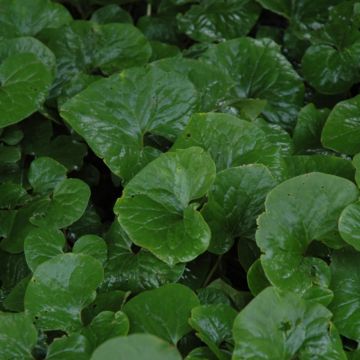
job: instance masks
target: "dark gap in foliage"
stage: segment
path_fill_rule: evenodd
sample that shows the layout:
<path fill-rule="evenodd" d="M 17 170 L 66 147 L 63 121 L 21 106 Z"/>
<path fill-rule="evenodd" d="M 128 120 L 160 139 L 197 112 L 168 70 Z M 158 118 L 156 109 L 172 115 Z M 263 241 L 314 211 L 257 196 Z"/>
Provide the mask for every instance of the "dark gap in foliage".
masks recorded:
<path fill-rule="evenodd" d="M 144 146 L 149 146 L 157 149 L 163 152 L 165 152 L 169 150 L 172 145 L 172 142 L 167 139 L 166 138 L 159 135 L 152 134 L 148 132 L 146 132 L 143 137 L 143 140 Z"/>
<path fill-rule="evenodd" d="M 344 346 L 345 349 L 348 350 L 352 351 L 357 349 L 358 345 L 357 341 L 353 340 L 341 335 L 342 342 Z"/>
<path fill-rule="evenodd" d="M 246 272 L 243 268 L 238 260 L 237 250 L 237 246 L 235 243 L 227 253 L 223 255 L 222 260 L 220 267 L 222 274 L 226 276 L 230 281 L 232 283 L 233 287 L 239 290 L 245 291 L 249 291 L 247 283 L 247 279 Z"/>
<path fill-rule="evenodd" d="M 263 25 L 276 27 L 284 29 L 288 27 L 288 22 L 285 18 L 270 11 L 263 9 L 260 15 L 259 19 L 258 24 Z"/>

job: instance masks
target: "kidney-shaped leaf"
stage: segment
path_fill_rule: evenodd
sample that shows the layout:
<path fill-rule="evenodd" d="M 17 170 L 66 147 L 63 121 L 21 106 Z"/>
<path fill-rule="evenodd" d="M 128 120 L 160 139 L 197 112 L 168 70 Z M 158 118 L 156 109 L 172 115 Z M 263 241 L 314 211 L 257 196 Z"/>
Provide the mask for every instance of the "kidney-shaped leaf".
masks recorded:
<path fill-rule="evenodd" d="M 136 245 L 146 248 L 159 258 L 171 265 L 180 262 L 186 262 L 194 259 L 208 248 L 210 240 L 210 229 L 197 209 L 198 205 L 194 201 L 202 198 L 207 192 L 215 177 L 215 165 L 209 155 L 202 148 L 194 147 L 183 150 L 178 150 L 164 154 L 149 164 L 130 181 L 125 188 L 122 196 L 115 205 L 115 212 L 118 216 L 120 223 L 131 239 Z"/>
<path fill-rule="evenodd" d="M 330 299 L 326 296 L 330 278 L 329 270 L 327 264 L 319 258 L 303 256 L 312 240 L 323 241 L 326 245 L 337 248 L 344 244 L 337 232 L 337 222 L 341 212 L 347 205 L 355 201 L 359 195 L 355 184 L 346 179 L 322 173 L 310 173 L 296 177 L 282 183 L 276 187 L 268 194 L 265 204 L 265 213 L 258 218 L 258 229 L 256 233 L 256 241 L 262 251 L 261 262 L 266 275 L 272 284 L 282 289 L 303 293 L 308 292 L 307 296 L 311 297 L 312 291 L 317 292 L 318 296 L 324 291 L 324 303 Z"/>
<path fill-rule="evenodd" d="M 149 133 L 162 136 L 170 140 L 174 140 L 184 127 L 195 106 L 196 100 L 196 92 L 192 83 L 184 77 L 175 73 L 166 72 L 155 68 L 135 68 L 95 83 L 66 103 L 62 108 L 61 114 L 74 130 L 84 137 L 88 144 L 99 157 L 103 158 L 105 162 L 116 175 L 128 180 L 145 165 L 159 154 L 158 150 L 144 144 L 144 135 Z"/>
<path fill-rule="evenodd" d="M 303 359 L 315 359 L 346 360 L 346 356 L 342 348 L 341 342 L 336 331 L 331 325 L 330 320 L 332 316 L 331 312 L 321 305 L 307 302 L 294 293 L 280 292 L 270 287 L 263 291 L 242 310 L 235 320 L 233 331 L 235 346 L 233 360 L 249 359 L 254 360 L 285 360 L 298 358 Z"/>
<path fill-rule="evenodd" d="M 149 333 L 157 336 L 175 345 L 185 335 L 192 330 L 188 323 L 191 314 L 191 310 L 195 307 L 200 305 L 199 301 L 194 292 L 185 286 L 180 284 L 169 284 L 156 289 L 145 291 L 134 297 L 124 306 L 123 310 L 128 316 L 130 323 L 130 333 Z"/>
<path fill-rule="evenodd" d="M 29 284 L 25 296 L 25 306 L 26 312 L 30 314 L 35 324 L 40 328 L 44 330 L 56 330 L 71 331 L 78 330 L 82 325 L 80 316 L 82 309 L 92 302 L 95 298 L 96 294 L 95 290 L 100 284 L 103 278 L 103 270 L 100 262 L 90 256 L 82 254 L 61 254 L 43 263 L 37 267 Z"/>
<path fill-rule="evenodd" d="M 209 48 L 202 56 L 202 60 L 206 62 L 212 63 L 220 67 L 232 77 L 234 85 L 234 91 L 233 96 L 238 99 L 254 98 L 266 100 L 267 103 L 262 113 L 270 122 L 279 124 L 286 128 L 292 128 L 295 124 L 296 117 L 303 100 L 304 88 L 302 81 L 285 57 L 281 54 L 277 45 L 268 39 L 253 39 L 245 37 L 224 42 Z"/>
<path fill-rule="evenodd" d="M 346 242 L 352 246 L 357 250 L 360 251 L 360 230 L 359 226 L 360 222 L 360 202 L 356 202 L 347 206 L 343 211 L 339 219 L 339 231 L 341 236 Z"/>
<path fill-rule="evenodd" d="M 158 338 L 155 336 L 147 334 L 136 334 L 125 337 L 120 337 L 108 340 L 97 348 L 93 354 L 90 360 L 153 360 L 181 360 L 182 358 L 180 354 L 175 347 Z"/>

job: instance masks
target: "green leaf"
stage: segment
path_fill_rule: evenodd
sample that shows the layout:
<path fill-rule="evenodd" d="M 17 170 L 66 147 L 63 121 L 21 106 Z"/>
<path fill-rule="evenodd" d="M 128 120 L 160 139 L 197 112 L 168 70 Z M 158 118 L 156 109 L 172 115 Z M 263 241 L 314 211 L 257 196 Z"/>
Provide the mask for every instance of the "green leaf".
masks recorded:
<path fill-rule="evenodd" d="M 37 341 L 37 332 L 29 317 L 22 313 L 17 314 L 0 312 L 0 358 L 3 360 L 32 360 L 31 350 L 35 345 Z"/>
<path fill-rule="evenodd" d="M 275 43 L 268 39 L 253 39 L 245 37 L 224 42 L 218 45 L 211 46 L 202 56 L 201 59 L 208 63 L 214 64 L 222 68 L 233 80 L 233 98 L 240 100 L 249 98 L 266 100 L 267 104 L 262 112 L 265 118 L 272 123 L 276 123 L 289 130 L 294 127 L 297 114 L 303 102 L 304 88 L 302 81 L 285 57 L 280 53 L 279 48 Z"/>
<path fill-rule="evenodd" d="M 205 347 L 194 348 L 186 357 L 185 360 L 216 360 L 218 359 L 209 348 Z"/>
<path fill-rule="evenodd" d="M 0 128 L 14 124 L 26 118 L 39 109 L 46 97 L 52 81 L 52 76 L 46 66 L 34 55 L 30 53 L 26 53 L 9 56 L 0 64 L 0 111 L 2 115 L 0 122 Z M 0 14 L 0 22 L 1 20 L 1 12 Z"/>
<path fill-rule="evenodd" d="M 58 228 L 63 228 L 69 226 L 79 219 L 83 214 L 88 204 L 90 196 L 90 190 L 87 184 L 78 179 L 66 179 L 56 186 L 50 200 L 45 208 L 44 208 L 35 215 L 32 216 L 30 220 L 32 224 L 39 226 L 47 226 L 51 225 Z"/>
<path fill-rule="evenodd" d="M 260 12 L 260 8 L 255 2 L 247 0 L 240 1 L 236 0 L 225 1 L 223 0 L 212 0 L 208 1 L 203 1 L 198 5 L 194 5 L 184 14 L 179 13 L 177 19 L 179 30 L 185 33 L 191 38 L 197 41 L 204 42 L 229 40 L 235 38 L 248 34 L 258 19 Z"/>
<path fill-rule="evenodd" d="M 82 317 L 83 321 L 87 326 L 93 318 L 103 311 L 107 311 L 116 312 L 121 309 L 129 293 L 123 292 L 124 291 L 114 290 L 116 291 L 111 291 L 103 293 L 97 294 L 96 298 L 93 303 L 89 304 L 82 312 Z"/>
<path fill-rule="evenodd" d="M 120 337 L 108 340 L 96 349 L 91 358 L 91 360 L 153 360 L 181 360 L 181 357 L 176 348 L 156 337 L 148 334 L 136 334 L 126 337 Z"/>
<path fill-rule="evenodd" d="M 219 347 L 225 343 L 231 344 L 233 343 L 232 336 L 232 326 L 237 313 L 231 306 L 223 304 L 218 304 L 216 305 L 204 305 L 193 308 L 191 312 L 191 317 L 189 320 L 191 327 L 195 329 L 199 338 L 217 355 L 218 359 L 226 359 L 227 357 L 222 354 Z"/>
<path fill-rule="evenodd" d="M 22 54 L 32 54 L 36 56 L 43 64 L 43 65 L 47 67 L 49 72 L 53 78 L 55 76 L 56 64 L 56 59 L 54 55 L 43 43 L 36 39 L 32 37 L 20 37 L 7 40 L 2 40 L 0 44 L 0 60 L 3 61 L 10 56 Z"/>
<path fill-rule="evenodd" d="M 291 23 L 291 27 L 298 37 L 303 38 L 309 38 L 313 32 L 319 29 L 327 19 L 328 11 L 329 7 L 340 1 L 336 0 L 319 0 L 315 2 L 308 0 L 296 0 L 290 2 L 286 0 L 257 0 L 264 8 L 283 16 Z"/>
<path fill-rule="evenodd" d="M 338 94 L 349 90 L 351 86 L 359 81 L 360 77 L 360 69 L 358 64 L 358 60 L 360 52 L 360 33 L 358 27 L 358 15 L 356 10 L 354 1 L 344 1 L 331 8 L 328 21 L 325 25 L 317 30 L 315 38 L 312 39 L 313 45 L 308 48 L 303 57 L 301 66 L 305 78 L 309 84 L 322 94 Z"/>
<path fill-rule="evenodd" d="M 121 197 L 116 203 L 114 211 L 118 216 L 121 225 L 135 244 L 149 250 L 156 256 L 170 265 L 180 262 L 186 262 L 194 259 L 208 248 L 210 240 L 210 231 L 208 226 L 201 215 L 197 210 L 199 204 L 193 202 L 202 198 L 207 192 L 215 178 L 215 165 L 210 157 L 203 149 L 195 147 L 182 150 L 177 150 L 163 154 L 140 171 L 126 186 Z"/>
<path fill-rule="evenodd" d="M 320 139 L 322 129 L 325 123 L 327 117 L 329 113 L 329 109 L 317 109 L 314 104 L 309 104 L 302 108 L 298 115 L 298 120 L 294 130 L 293 139 L 295 147 L 296 152 L 299 153 L 305 152 L 306 150 L 313 149 L 317 149 L 322 147 Z"/>
<path fill-rule="evenodd" d="M 174 140 L 184 127 L 196 104 L 196 92 L 191 82 L 179 74 L 166 72 L 153 68 L 135 68 L 94 83 L 85 90 L 63 105 L 61 112 L 62 117 L 84 138 L 95 153 L 102 158 L 114 173 L 126 180 L 130 180 L 139 170 L 159 154 L 158 150 L 144 144 L 144 135 L 149 133 L 162 136 L 170 140 Z"/>
<path fill-rule="evenodd" d="M 0 184 L 0 208 L 3 209 L 11 209 L 24 204 L 28 199 L 28 195 L 24 188 L 20 185 L 8 182 L 9 183 L 6 183 Z"/>
<path fill-rule="evenodd" d="M 31 230 L 25 239 L 24 246 L 24 250 L 26 261 L 30 269 L 34 272 L 39 265 L 56 256 L 63 253 L 63 249 L 65 245 L 66 240 L 62 232 L 52 228 L 48 227 L 44 227 L 42 228 L 38 228 Z"/>
<path fill-rule="evenodd" d="M 180 56 L 181 52 L 179 48 L 177 46 L 164 43 L 157 41 L 153 40 L 155 41 L 150 41 L 150 43 L 152 50 L 152 54 L 150 60 L 150 62 L 152 62 L 160 59 L 169 58 Z"/>
<path fill-rule="evenodd" d="M 360 220 L 360 202 L 356 202 L 347 206 L 342 212 L 339 219 L 339 231 L 341 236 L 344 240 L 347 243 L 360 252 L 360 233 L 358 224 Z"/>
<path fill-rule="evenodd" d="M 289 157 L 282 158 L 282 167 L 283 165 L 282 174 L 285 180 L 296 176 L 312 172 L 320 172 L 346 178 L 353 181 L 354 177 L 354 172 L 355 170 L 352 164 L 349 160 L 339 157 L 328 155 L 313 155 L 297 155 Z"/>
<path fill-rule="evenodd" d="M 329 266 L 321 259 L 304 255 L 308 247 L 313 240 L 323 241 L 326 245 L 335 248 L 343 247 L 344 243 L 339 236 L 337 230 L 337 222 L 341 212 L 347 205 L 355 201 L 358 196 L 358 192 L 354 184 L 348 180 L 331 175 L 319 173 L 311 173 L 295 177 L 282 183 L 276 187 L 268 194 L 265 204 L 265 213 L 258 218 L 258 229 L 256 233 L 256 241 L 262 252 L 261 263 L 267 277 L 272 284 L 284 290 L 290 290 L 302 294 L 311 299 L 313 292 L 317 293 L 318 301 L 328 303 L 331 293 L 327 290 L 330 280 Z"/>
<path fill-rule="evenodd" d="M 211 230 L 211 239 L 209 251 L 217 254 L 221 254 L 227 252 L 233 244 L 235 238 L 240 237 L 254 238 L 256 226 L 256 218 L 264 209 L 264 203 L 266 195 L 277 183 L 266 167 L 262 165 L 245 165 L 245 166 L 229 168 L 218 173 L 208 195 L 208 201 L 203 210 L 202 213 Z"/>
<path fill-rule="evenodd" d="M 115 313 L 110 311 L 104 311 L 95 316 L 92 321 L 88 327 L 82 330 L 82 332 L 90 341 L 94 349 L 107 340 L 120 336 L 126 336 L 129 330 L 129 321 L 125 313 L 119 311 Z"/>
<path fill-rule="evenodd" d="M 90 343 L 85 336 L 75 333 L 68 336 L 64 336 L 60 338 L 54 340 L 50 345 L 47 353 L 46 360 L 88 360 L 90 357 L 92 352 L 92 348 Z"/>
<path fill-rule="evenodd" d="M 179 284 L 168 284 L 157 289 L 145 291 L 136 296 L 126 303 L 123 310 L 128 316 L 130 323 L 130 333 L 149 333 L 157 336 L 175 345 L 182 337 L 191 331 L 188 321 L 192 309 L 196 306 L 200 305 L 197 296 L 188 288 Z"/>
<path fill-rule="evenodd" d="M 336 151 L 345 153 L 350 155 L 354 155 L 360 151 L 360 145 L 357 138 L 360 136 L 360 118 L 359 114 L 360 108 L 360 96 L 355 97 L 338 103 L 336 105 L 329 115 L 323 129 L 321 136 L 322 143 L 325 147 Z"/>
<path fill-rule="evenodd" d="M 223 103 L 228 95 L 229 90 L 232 85 L 232 79 L 219 67 L 213 64 L 207 64 L 193 59 L 189 59 L 178 56 L 171 58 L 165 59 L 152 63 L 151 66 L 159 68 L 170 73 L 175 71 L 181 75 L 186 75 L 196 88 L 198 97 L 198 103 L 197 110 L 203 112 L 214 111 L 221 108 Z"/>
<path fill-rule="evenodd" d="M 278 167 L 280 151 L 280 147 L 274 146 L 272 142 L 268 141 L 267 137 L 264 131 L 257 126 L 249 122 L 228 114 L 210 113 L 206 114 L 197 114 L 193 115 L 188 125 L 180 136 L 179 136 L 172 149 L 182 149 L 194 146 L 200 146 L 209 152 L 215 163 L 218 171 L 245 164 L 250 164 L 259 163 L 267 165 L 271 168 L 273 166 Z"/>
<path fill-rule="evenodd" d="M 108 260 L 104 267 L 105 274 L 101 289 L 107 291 L 115 289 L 119 289 L 136 293 L 145 290 L 159 287 L 167 283 L 177 282 L 184 272 L 185 264 L 178 264 L 170 266 L 159 259 L 145 249 L 141 249 L 136 252 L 133 249 L 133 244 L 116 219 L 105 236 L 108 246 Z"/>
<path fill-rule="evenodd" d="M 25 306 L 26 312 L 30 314 L 36 326 L 44 330 L 62 330 L 68 332 L 77 330 L 82 327 L 80 316 L 81 310 L 93 301 L 96 295 L 95 290 L 100 284 L 103 278 L 103 270 L 101 264 L 92 257 L 82 254 L 63 254 L 50 259 L 37 267 L 29 284 L 25 296 Z"/>
<path fill-rule="evenodd" d="M 57 78 L 54 85 L 53 95 L 57 95 L 60 87 L 78 73 L 83 72 L 90 74 L 94 72 L 100 71 L 104 74 L 108 75 L 127 68 L 146 64 L 151 55 L 151 48 L 149 43 L 140 31 L 132 25 L 128 24 L 113 23 L 103 25 L 87 21 L 74 21 L 69 25 L 51 32 L 49 35 L 48 46 L 53 52 L 57 59 Z"/>
<path fill-rule="evenodd" d="M 127 23 L 132 24 L 133 20 L 129 13 L 116 4 L 110 4 L 100 8 L 93 12 L 90 20 L 94 22 L 96 22 L 100 24 L 115 23 Z"/>
<path fill-rule="evenodd" d="M 332 275 L 331 288 L 334 293 L 334 298 L 329 307 L 330 311 L 334 314 L 334 322 L 341 335 L 346 336 L 347 338 L 359 341 L 360 337 L 360 306 L 359 300 L 360 282 L 358 276 L 359 253 L 349 249 L 344 249 L 333 254 L 332 253 L 331 269 Z"/>
<path fill-rule="evenodd" d="M 232 359 L 237 360 L 244 359 L 285 360 L 294 358 L 307 359 L 327 359 L 346 360 L 346 356 L 342 348 L 340 339 L 330 322 L 332 314 L 323 305 L 307 302 L 294 293 L 286 292 L 282 293 L 270 287 L 263 291 L 239 314 L 235 320 L 233 331 L 235 343 L 235 348 Z"/>
<path fill-rule="evenodd" d="M 46 28 L 56 28 L 68 23 L 71 21 L 71 15 L 63 5 L 47 0 L 14 0 L 10 1 L 6 0 L 0 0 L 0 37 L 10 38 L 27 35 L 32 36 L 36 35 L 42 30 Z"/>
<path fill-rule="evenodd" d="M 28 275 L 17 283 L 11 290 L 4 301 L 3 300 L 3 305 L 6 310 L 9 310 L 15 312 L 23 312 L 24 310 L 24 300 L 26 289 L 30 280 L 31 276 L 29 275 Z"/>
<path fill-rule="evenodd" d="M 77 239 L 73 247 L 73 253 L 81 253 L 89 255 L 95 258 L 103 264 L 107 261 L 107 246 L 104 240 L 100 237 L 96 235 L 84 235 Z"/>
<path fill-rule="evenodd" d="M 267 287 L 271 285 L 266 277 L 266 276 L 262 267 L 260 259 L 257 259 L 250 267 L 247 273 L 247 280 L 248 286 L 251 292 L 254 296 L 256 296 Z"/>
<path fill-rule="evenodd" d="M 35 193 L 42 194 L 46 194 L 53 191 L 57 185 L 66 179 L 66 175 L 67 171 L 65 167 L 53 159 L 48 157 L 41 157 L 34 160 L 31 164 L 29 169 L 28 178 L 29 182 L 33 189 Z"/>

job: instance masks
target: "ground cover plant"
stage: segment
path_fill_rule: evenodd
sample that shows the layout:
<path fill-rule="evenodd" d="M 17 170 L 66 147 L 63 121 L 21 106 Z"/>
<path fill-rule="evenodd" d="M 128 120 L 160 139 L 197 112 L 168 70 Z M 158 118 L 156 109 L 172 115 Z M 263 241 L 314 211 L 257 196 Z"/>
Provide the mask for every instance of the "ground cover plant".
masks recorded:
<path fill-rule="evenodd" d="M 0 0 L 0 360 L 262 360 L 333 360 L 360 359 L 360 92 L 360 2 L 347 0 L 75 0 Z"/>

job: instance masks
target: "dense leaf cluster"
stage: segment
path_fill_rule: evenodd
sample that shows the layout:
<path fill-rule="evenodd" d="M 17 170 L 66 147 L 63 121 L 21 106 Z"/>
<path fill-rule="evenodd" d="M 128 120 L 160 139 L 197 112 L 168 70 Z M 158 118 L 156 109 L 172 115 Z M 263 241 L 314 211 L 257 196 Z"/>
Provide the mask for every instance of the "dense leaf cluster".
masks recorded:
<path fill-rule="evenodd" d="M 0 360 L 247 360 L 333 360 L 360 359 L 360 94 L 360 2 L 353 0 L 23 0 L 0 0 Z"/>

